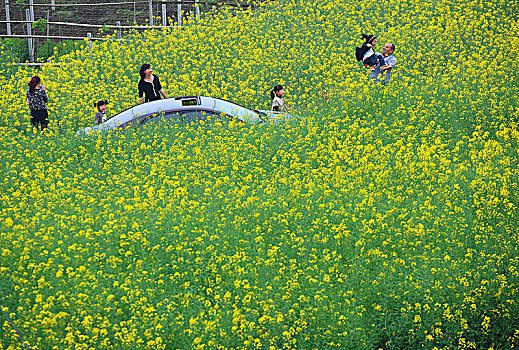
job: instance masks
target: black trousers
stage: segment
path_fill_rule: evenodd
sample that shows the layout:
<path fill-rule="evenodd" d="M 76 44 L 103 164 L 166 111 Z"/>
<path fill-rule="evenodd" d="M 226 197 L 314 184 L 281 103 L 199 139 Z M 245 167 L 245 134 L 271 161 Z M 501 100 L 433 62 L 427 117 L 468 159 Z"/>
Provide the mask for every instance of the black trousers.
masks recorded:
<path fill-rule="evenodd" d="M 49 122 L 48 117 L 48 113 L 47 109 L 42 109 L 44 110 L 31 110 L 31 124 L 35 127 L 39 129 L 40 124 L 42 130 L 47 127 L 47 126 Z"/>

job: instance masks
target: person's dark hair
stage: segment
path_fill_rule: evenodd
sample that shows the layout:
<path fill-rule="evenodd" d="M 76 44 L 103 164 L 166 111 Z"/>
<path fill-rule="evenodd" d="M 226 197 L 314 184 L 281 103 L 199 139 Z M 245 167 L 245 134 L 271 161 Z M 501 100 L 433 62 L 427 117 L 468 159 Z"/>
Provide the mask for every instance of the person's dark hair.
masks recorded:
<path fill-rule="evenodd" d="M 370 43 L 374 40 L 373 39 L 377 38 L 377 37 L 373 35 L 369 35 L 362 33 L 361 32 L 361 37 L 366 41 L 364 42 Z"/>
<path fill-rule="evenodd" d="M 99 107 L 105 105 L 109 104 L 108 103 L 108 100 L 101 100 L 97 102 L 94 102 L 94 107 L 97 107 L 99 111 Z"/>
<path fill-rule="evenodd" d="M 274 99 L 276 95 L 276 92 L 282 90 L 283 88 L 283 86 L 281 85 L 276 85 L 270 92 L 271 99 Z"/>
<path fill-rule="evenodd" d="M 395 49 L 395 45 L 393 43 L 389 43 L 391 44 L 391 49 L 394 53 Z"/>
<path fill-rule="evenodd" d="M 144 64 L 140 67 L 139 74 L 142 81 L 145 77 L 145 71 L 151 67 L 151 65 L 149 64 Z"/>
<path fill-rule="evenodd" d="M 40 77 L 38 76 L 33 76 L 28 84 L 30 93 L 34 93 L 36 87 L 41 81 Z"/>

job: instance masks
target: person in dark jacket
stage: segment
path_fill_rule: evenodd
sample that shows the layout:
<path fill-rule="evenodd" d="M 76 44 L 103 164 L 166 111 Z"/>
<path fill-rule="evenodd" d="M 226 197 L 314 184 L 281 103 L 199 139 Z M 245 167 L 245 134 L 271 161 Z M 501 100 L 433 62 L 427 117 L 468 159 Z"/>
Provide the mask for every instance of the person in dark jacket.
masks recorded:
<path fill-rule="evenodd" d="M 42 131 L 48 127 L 49 120 L 48 119 L 48 112 L 47 108 L 48 98 L 45 85 L 41 86 L 41 80 L 39 76 L 33 76 L 28 84 L 29 88 L 26 94 L 27 98 L 27 102 L 29 106 L 31 113 L 31 124 L 39 130 L 39 126 L 41 125 L 41 129 Z"/>
<path fill-rule="evenodd" d="M 376 46 L 377 40 L 376 36 L 372 35 L 360 34 L 365 41 L 361 47 L 362 48 L 357 47 L 355 53 L 357 61 L 362 60 L 365 67 L 367 67 L 373 71 L 375 70 L 378 62 L 382 67 L 385 63 L 382 54 L 374 52 L 373 48 Z"/>
<path fill-rule="evenodd" d="M 139 98 L 139 103 L 147 102 L 161 99 L 161 94 L 164 98 L 168 98 L 167 97 L 162 87 L 159 79 L 156 75 L 152 74 L 152 69 L 150 64 L 143 64 L 141 67 L 139 72 L 140 76 L 140 80 L 138 84 Z M 144 95 L 144 101 L 142 100 Z"/>

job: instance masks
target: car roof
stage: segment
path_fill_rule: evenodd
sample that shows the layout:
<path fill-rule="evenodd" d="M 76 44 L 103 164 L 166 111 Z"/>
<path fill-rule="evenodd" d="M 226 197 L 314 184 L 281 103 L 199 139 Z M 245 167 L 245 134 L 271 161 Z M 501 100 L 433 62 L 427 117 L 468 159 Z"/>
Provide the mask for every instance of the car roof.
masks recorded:
<path fill-rule="evenodd" d="M 132 120 L 137 117 L 150 114 L 178 110 L 201 109 L 220 111 L 232 116 L 235 116 L 250 122 L 259 122 L 259 113 L 236 103 L 222 99 L 206 96 L 194 96 L 181 96 L 158 100 L 136 105 L 118 114 L 104 123 L 108 127 L 116 127 Z"/>
<path fill-rule="evenodd" d="M 135 117 L 137 117 L 154 113 L 165 112 L 173 110 L 194 109 L 213 109 L 215 102 L 215 98 L 203 96 L 182 96 L 178 97 L 175 97 L 153 101 L 137 105 L 132 108 L 132 112 Z"/>
<path fill-rule="evenodd" d="M 170 111 L 187 110 L 199 109 L 219 111 L 231 116 L 235 116 L 245 121 L 255 123 L 262 122 L 259 112 L 253 110 L 227 100 L 206 96 L 201 96 L 194 95 L 190 96 L 180 96 L 157 100 L 133 106 L 117 114 L 102 124 L 91 127 L 91 130 L 105 130 L 112 129 L 125 124 L 141 116 Z"/>
<path fill-rule="evenodd" d="M 193 109 L 194 107 L 204 109 L 213 109 L 215 103 L 213 97 L 197 96 L 182 96 L 178 97 L 175 97 L 153 101 L 133 106 L 117 114 L 104 123 L 97 127 L 104 129 L 110 129 L 126 123 L 140 116 L 156 113 L 165 112 L 172 110 Z M 196 101 L 196 105 L 185 106 L 186 101 Z"/>

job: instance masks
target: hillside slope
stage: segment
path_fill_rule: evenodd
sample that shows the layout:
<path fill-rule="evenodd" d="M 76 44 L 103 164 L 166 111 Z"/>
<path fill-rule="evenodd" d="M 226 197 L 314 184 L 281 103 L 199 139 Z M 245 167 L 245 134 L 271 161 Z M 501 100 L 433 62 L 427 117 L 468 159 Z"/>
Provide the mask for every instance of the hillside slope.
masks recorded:
<path fill-rule="evenodd" d="M 42 135 L 29 128 L 25 91 L 33 70 L 21 68 L 8 79 L 0 75 L 3 97 L 0 101 L 0 253 L 0 303 L 32 348 L 45 349 L 365 349 L 507 349 L 519 346 L 519 235 L 518 74 L 510 74 L 519 44 L 518 1 L 388 0 L 384 2 L 286 0 L 270 3 L 255 11 L 220 12 L 179 29 L 135 34 L 118 43 L 94 43 L 92 49 L 77 50 L 59 60 L 61 67 L 47 66 L 38 71 L 49 91 L 50 131 Z M 93 101 L 108 98 L 110 115 L 137 103 L 138 66 L 150 62 L 169 96 L 200 94 L 226 98 L 247 106 L 270 108 L 269 90 L 278 83 L 286 86 L 285 100 L 302 120 L 274 125 L 196 124 L 185 126 L 164 123 L 125 132 L 103 134 L 84 139 L 75 138 L 76 129 L 94 123 Z M 379 46 L 388 41 L 395 43 L 398 62 L 389 85 L 369 85 L 366 71 L 354 59 L 353 52 L 362 31 L 379 35 Z M 7 321 L 0 324 L 0 347 L 23 349 L 18 336 Z"/>

